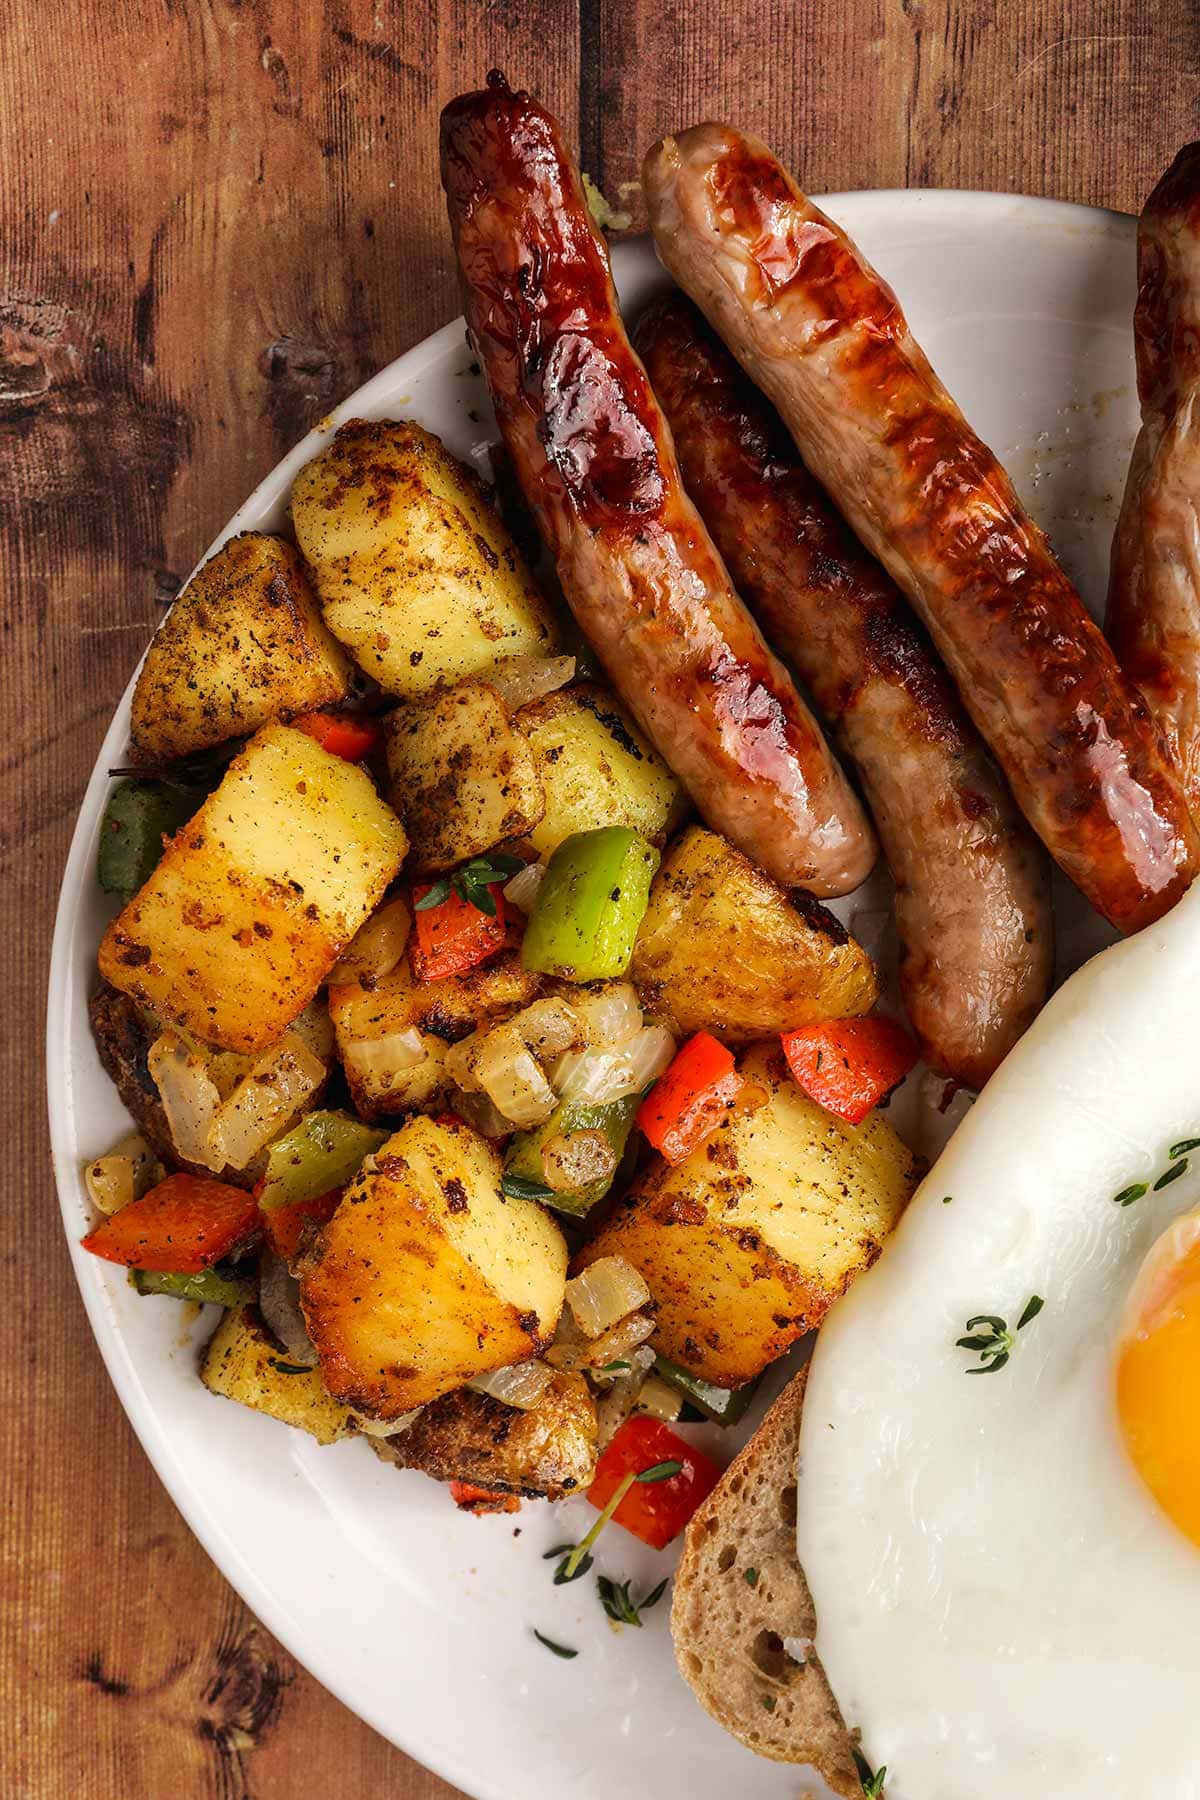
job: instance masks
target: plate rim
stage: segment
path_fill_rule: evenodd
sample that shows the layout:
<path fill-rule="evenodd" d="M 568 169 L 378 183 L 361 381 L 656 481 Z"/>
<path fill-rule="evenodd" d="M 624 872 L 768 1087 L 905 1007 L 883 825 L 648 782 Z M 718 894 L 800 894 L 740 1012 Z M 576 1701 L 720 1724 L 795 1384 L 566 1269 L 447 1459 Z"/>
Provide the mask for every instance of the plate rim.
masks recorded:
<path fill-rule="evenodd" d="M 84 882 L 90 880 L 107 772 L 127 743 L 132 694 L 153 630 L 106 729 L 81 796 L 57 897 L 47 979 L 44 1045 L 46 1102 L 54 1179 L 72 1272 L 95 1342 L 126 1417 L 154 1471 L 190 1531 L 259 1623 L 275 1637 L 289 1656 L 353 1714 L 416 1763 L 478 1800 L 515 1800 L 511 1789 L 454 1754 L 421 1749 L 414 1721 L 384 1716 L 381 1708 L 355 1694 L 353 1673 L 288 1615 L 286 1600 L 258 1574 L 165 1438 L 160 1435 L 123 1334 L 111 1315 L 95 1259 L 82 1250 L 77 1237 L 79 1173 L 66 1138 L 78 1073 L 67 1058 L 68 1020 L 86 999 L 76 978 L 78 936 L 82 927 Z M 1033 223 L 1114 232 L 1131 240 L 1137 219 L 1121 211 L 1056 198 L 993 190 L 894 187 L 839 190 L 812 198 L 839 219 L 854 212 L 890 200 L 925 211 L 1028 214 Z M 281 457 L 234 512 L 195 565 L 198 569 L 223 543 L 280 500 L 299 468 L 314 456 L 342 422 L 370 403 L 372 389 L 393 389 L 462 338 L 466 328 L 461 315 L 416 342 L 361 383 Z M 653 249 L 648 234 L 638 234 L 610 245 L 615 269 Z"/>

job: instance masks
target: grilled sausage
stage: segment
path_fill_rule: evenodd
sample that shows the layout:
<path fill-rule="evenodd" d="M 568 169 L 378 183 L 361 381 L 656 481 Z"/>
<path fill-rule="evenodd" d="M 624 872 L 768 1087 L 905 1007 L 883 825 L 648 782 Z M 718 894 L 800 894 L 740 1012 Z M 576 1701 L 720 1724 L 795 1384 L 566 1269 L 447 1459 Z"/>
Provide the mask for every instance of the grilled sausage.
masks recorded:
<path fill-rule="evenodd" d="M 858 771 L 895 884 L 902 993 L 911 1022 L 930 1066 L 966 1085 L 979 1088 L 1043 1006 L 1052 973 L 1052 930 L 1045 860 L 914 617 L 884 570 L 863 550 L 803 464 L 782 424 L 688 301 L 675 294 L 653 303 L 639 321 L 633 338 L 673 434 L 683 478 L 740 592 L 771 642 L 793 665 Z"/>
<path fill-rule="evenodd" d="M 1115 926 L 1132 932 L 1165 912 L 1186 888 L 1197 865 L 1197 842 L 1181 790 L 1144 701 L 1124 680 L 1107 641 L 1091 620 L 993 455 L 973 434 L 912 338 L 896 299 L 839 228 L 807 200 L 764 146 L 722 125 L 704 125 L 656 145 L 645 161 L 643 184 L 660 256 L 778 409 L 812 471 L 919 613 L 979 730 L 1007 775 L 1018 803 L 1064 871 Z"/>
<path fill-rule="evenodd" d="M 1183 148 L 1145 203 L 1138 229 L 1138 298 L 1134 319 L 1138 388 L 1142 415 L 1113 546 L 1107 631 L 1120 662 L 1147 700 L 1181 776 L 1194 819 L 1200 819 L 1200 143 Z"/>
<path fill-rule="evenodd" d="M 527 501 L 554 556 L 566 598 L 624 700 L 691 794 L 702 814 L 778 881 L 826 896 L 845 893 L 863 881 L 876 855 L 871 827 L 787 672 L 769 651 L 739 598 L 682 484 L 668 432 L 619 317 L 605 248 L 591 222 L 580 181 L 552 116 L 494 75 L 487 89 L 452 101 L 442 117 L 442 175 L 460 268 L 467 319 L 489 384 L 498 423 Z"/>

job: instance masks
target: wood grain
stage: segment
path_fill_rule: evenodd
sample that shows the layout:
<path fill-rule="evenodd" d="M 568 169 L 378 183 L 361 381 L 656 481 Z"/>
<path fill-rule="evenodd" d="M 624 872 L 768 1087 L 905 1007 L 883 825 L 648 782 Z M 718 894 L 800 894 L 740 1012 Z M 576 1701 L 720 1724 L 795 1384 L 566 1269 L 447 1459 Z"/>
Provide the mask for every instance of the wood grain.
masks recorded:
<path fill-rule="evenodd" d="M 0 953 L 6 1018 L 2 1071 L 10 1109 L 0 1322 L 0 1492 L 7 1551 L 0 1583 L 0 1793 L 26 1800 L 276 1799 L 314 1792 L 432 1800 L 451 1791 L 383 1743 L 299 1670 L 247 1612 L 188 1534 L 134 1442 L 96 1357 L 60 1242 L 38 1080 L 45 971 L 54 898 L 78 798 L 108 717 L 157 616 L 215 531 L 282 451 L 346 392 L 457 309 L 436 175 L 436 117 L 444 100 L 497 63 L 559 110 L 591 173 L 614 198 L 649 141 L 669 127 L 722 112 L 768 137 L 813 189 L 916 184 L 1011 188 L 1133 209 L 1181 140 L 1200 134 L 1199 0 L 708 0 L 407 0 L 328 0 L 322 8 L 269 1 L 0 0 L 0 219 L 0 511 L 5 668 L 0 847 L 7 915 Z"/>

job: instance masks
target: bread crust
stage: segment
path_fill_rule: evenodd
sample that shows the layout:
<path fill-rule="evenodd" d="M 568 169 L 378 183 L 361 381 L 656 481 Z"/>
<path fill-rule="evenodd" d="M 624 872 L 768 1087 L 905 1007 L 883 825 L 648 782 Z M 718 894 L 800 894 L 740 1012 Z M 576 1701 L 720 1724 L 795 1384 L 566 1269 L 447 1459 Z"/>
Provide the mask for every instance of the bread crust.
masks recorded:
<path fill-rule="evenodd" d="M 674 1587 L 671 1622 L 677 1665 L 702 1705 L 729 1732 L 757 1754 L 781 1762 L 811 1765 L 834 1792 L 848 1800 L 861 1800 L 862 1788 L 851 1737 L 817 1656 L 810 1650 L 802 1664 L 784 1651 L 783 1639 L 813 1640 L 817 1623 L 812 1598 L 795 1550 L 796 1469 L 801 1415 L 808 1370 L 805 1364 L 774 1403 L 753 1439 L 745 1446 L 689 1524 Z"/>

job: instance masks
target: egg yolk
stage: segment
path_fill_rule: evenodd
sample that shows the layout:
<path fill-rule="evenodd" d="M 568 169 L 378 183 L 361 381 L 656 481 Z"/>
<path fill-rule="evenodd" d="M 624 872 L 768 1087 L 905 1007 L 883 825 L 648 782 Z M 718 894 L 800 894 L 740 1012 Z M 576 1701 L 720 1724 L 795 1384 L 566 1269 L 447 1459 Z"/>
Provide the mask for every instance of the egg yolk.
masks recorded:
<path fill-rule="evenodd" d="M 1174 1524 L 1200 1548 L 1200 1214 L 1199 1210 L 1177 1220 L 1152 1246 L 1131 1290 L 1117 1350 L 1116 1391 L 1120 1427 L 1128 1455 L 1158 1503 Z"/>

